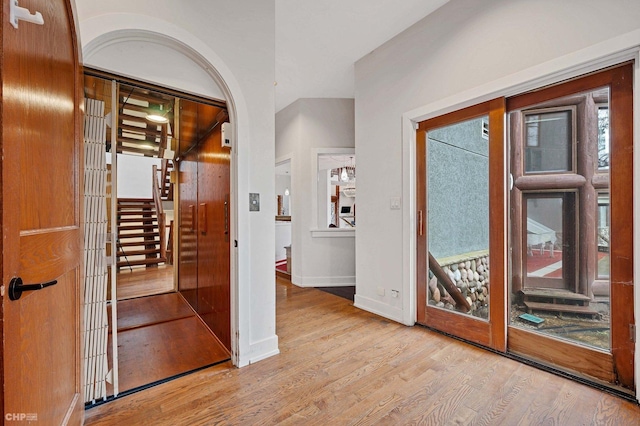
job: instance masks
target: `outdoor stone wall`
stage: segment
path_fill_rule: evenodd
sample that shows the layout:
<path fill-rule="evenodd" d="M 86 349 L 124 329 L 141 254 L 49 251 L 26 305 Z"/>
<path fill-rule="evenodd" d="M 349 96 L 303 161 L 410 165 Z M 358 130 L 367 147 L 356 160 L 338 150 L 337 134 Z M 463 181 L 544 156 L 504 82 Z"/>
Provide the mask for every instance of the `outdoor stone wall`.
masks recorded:
<path fill-rule="evenodd" d="M 455 284 L 457 288 L 465 297 L 471 306 L 470 314 L 484 319 L 488 319 L 489 287 L 489 254 L 481 254 L 479 255 L 462 257 L 444 262 L 441 266 Z M 429 273 L 429 305 L 440 307 L 452 310 L 457 310 L 454 300 L 430 270 Z"/>

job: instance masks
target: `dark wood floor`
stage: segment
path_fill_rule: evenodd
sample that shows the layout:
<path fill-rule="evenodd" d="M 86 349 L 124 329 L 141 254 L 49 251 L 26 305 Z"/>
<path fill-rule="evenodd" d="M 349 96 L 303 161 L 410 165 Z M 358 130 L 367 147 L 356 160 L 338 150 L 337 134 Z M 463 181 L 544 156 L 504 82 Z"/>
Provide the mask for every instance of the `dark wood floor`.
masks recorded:
<path fill-rule="evenodd" d="M 636 404 L 441 335 L 420 327 L 406 327 L 353 307 L 351 303 L 343 298 L 313 289 L 296 287 L 281 279 L 277 279 L 277 330 L 281 354 L 240 369 L 234 368 L 227 362 L 88 410 L 86 416 L 86 425 L 115 425 L 300 424 L 304 425 L 351 424 L 424 424 L 428 425 L 469 424 L 494 425 L 636 425 L 640 417 L 640 408 Z"/>
<path fill-rule="evenodd" d="M 176 292 L 158 295 L 118 301 L 118 329 L 119 391 L 124 392 L 200 368 L 230 359 L 229 353 L 191 308 L 181 295 Z"/>

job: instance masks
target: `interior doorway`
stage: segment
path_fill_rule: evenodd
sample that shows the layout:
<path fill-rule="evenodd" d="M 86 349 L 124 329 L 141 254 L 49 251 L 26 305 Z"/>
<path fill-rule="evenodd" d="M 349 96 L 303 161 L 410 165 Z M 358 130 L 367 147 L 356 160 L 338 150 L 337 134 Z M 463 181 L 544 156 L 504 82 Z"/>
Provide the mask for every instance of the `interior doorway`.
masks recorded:
<path fill-rule="evenodd" d="M 276 205 L 277 207 L 275 219 L 275 264 L 276 274 L 284 278 L 291 279 L 292 263 L 291 249 L 292 245 L 292 177 L 291 158 L 276 163 L 275 172 Z"/>
<path fill-rule="evenodd" d="M 95 70 L 85 69 L 85 95 L 95 114 L 101 107 L 105 122 L 103 155 L 106 159 L 106 234 L 87 237 L 99 246 L 103 243 L 109 263 L 108 278 L 112 284 L 92 292 L 91 297 L 104 297 L 107 312 L 97 316 L 109 319 L 108 341 L 91 346 L 105 347 L 111 368 L 101 368 L 94 376 L 100 379 L 107 370 L 107 396 L 116 396 L 230 359 L 230 248 L 229 233 L 230 161 L 229 148 L 222 145 L 221 128 L 227 118 L 225 101 L 201 98 Z M 184 165 L 194 162 L 201 171 L 198 178 L 201 186 L 214 193 L 215 201 L 197 197 L 192 208 L 182 202 L 189 199 L 191 177 L 186 175 Z M 195 298 L 191 298 L 190 279 L 184 275 L 190 271 L 190 259 L 199 257 L 207 260 L 196 266 Z M 193 240 L 187 234 L 191 228 L 198 230 Z M 213 270 L 204 268 L 207 263 L 215 265 Z"/>

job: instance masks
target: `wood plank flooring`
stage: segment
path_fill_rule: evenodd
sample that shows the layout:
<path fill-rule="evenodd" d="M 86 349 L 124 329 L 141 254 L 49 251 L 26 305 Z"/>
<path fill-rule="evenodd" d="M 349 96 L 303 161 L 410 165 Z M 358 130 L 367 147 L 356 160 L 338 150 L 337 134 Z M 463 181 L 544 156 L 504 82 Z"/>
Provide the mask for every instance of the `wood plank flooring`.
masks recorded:
<path fill-rule="evenodd" d="M 450 424 L 509 425 L 554 424 L 567 425 L 625 425 L 638 424 L 640 409 L 638 405 L 580 384 L 491 353 L 419 327 L 406 327 L 355 308 L 347 300 L 315 289 L 299 288 L 277 278 L 277 330 L 281 354 L 240 369 L 235 368 L 229 363 L 212 367 L 91 409 L 86 412 L 86 425 L 115 425 L 301 424 L 305 425 L 406 424 L 446 425 Z"/>
<path fill-rule="evenodd" d="M 146 325 L 159 323 L 183 318 L 196 315 L 193 310 L 179 293 L 167 293 L 167 294 L 131 299 L 119 301 L 117 306 L 118 326 L 118 331 L 122 331 Z"/>

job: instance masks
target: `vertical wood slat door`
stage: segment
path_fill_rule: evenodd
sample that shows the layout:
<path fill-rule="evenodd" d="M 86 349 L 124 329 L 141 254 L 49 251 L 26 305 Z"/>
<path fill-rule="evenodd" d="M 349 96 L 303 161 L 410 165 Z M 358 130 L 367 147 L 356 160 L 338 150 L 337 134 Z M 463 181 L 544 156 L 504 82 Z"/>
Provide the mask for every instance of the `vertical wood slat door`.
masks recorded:
<path fill-rule="evenodd" d="M 2 48 L 2 281 L 3 288 L 2 307 L 2 386 L 0 390 L 3 420 L 30 420 L 38 424 L 81 424 L 83 413 L 81 381 L 81 283 L 82 235 L 81 220 L 82 192 L 82 79 L 79 63 L 79 48 L 73 7 L 69 1 L 40 1 L 20 3 L 42 13 L 45 22 L 42 26 L 20 21 L 17 29 L 9 24 L 8 1 L 3 1 Z M 20 276 L 26 285 L 57 280 L 57 284 L 40 290 L 24 292 L 18 301 L 8 298 L 9 281 Z"/>

